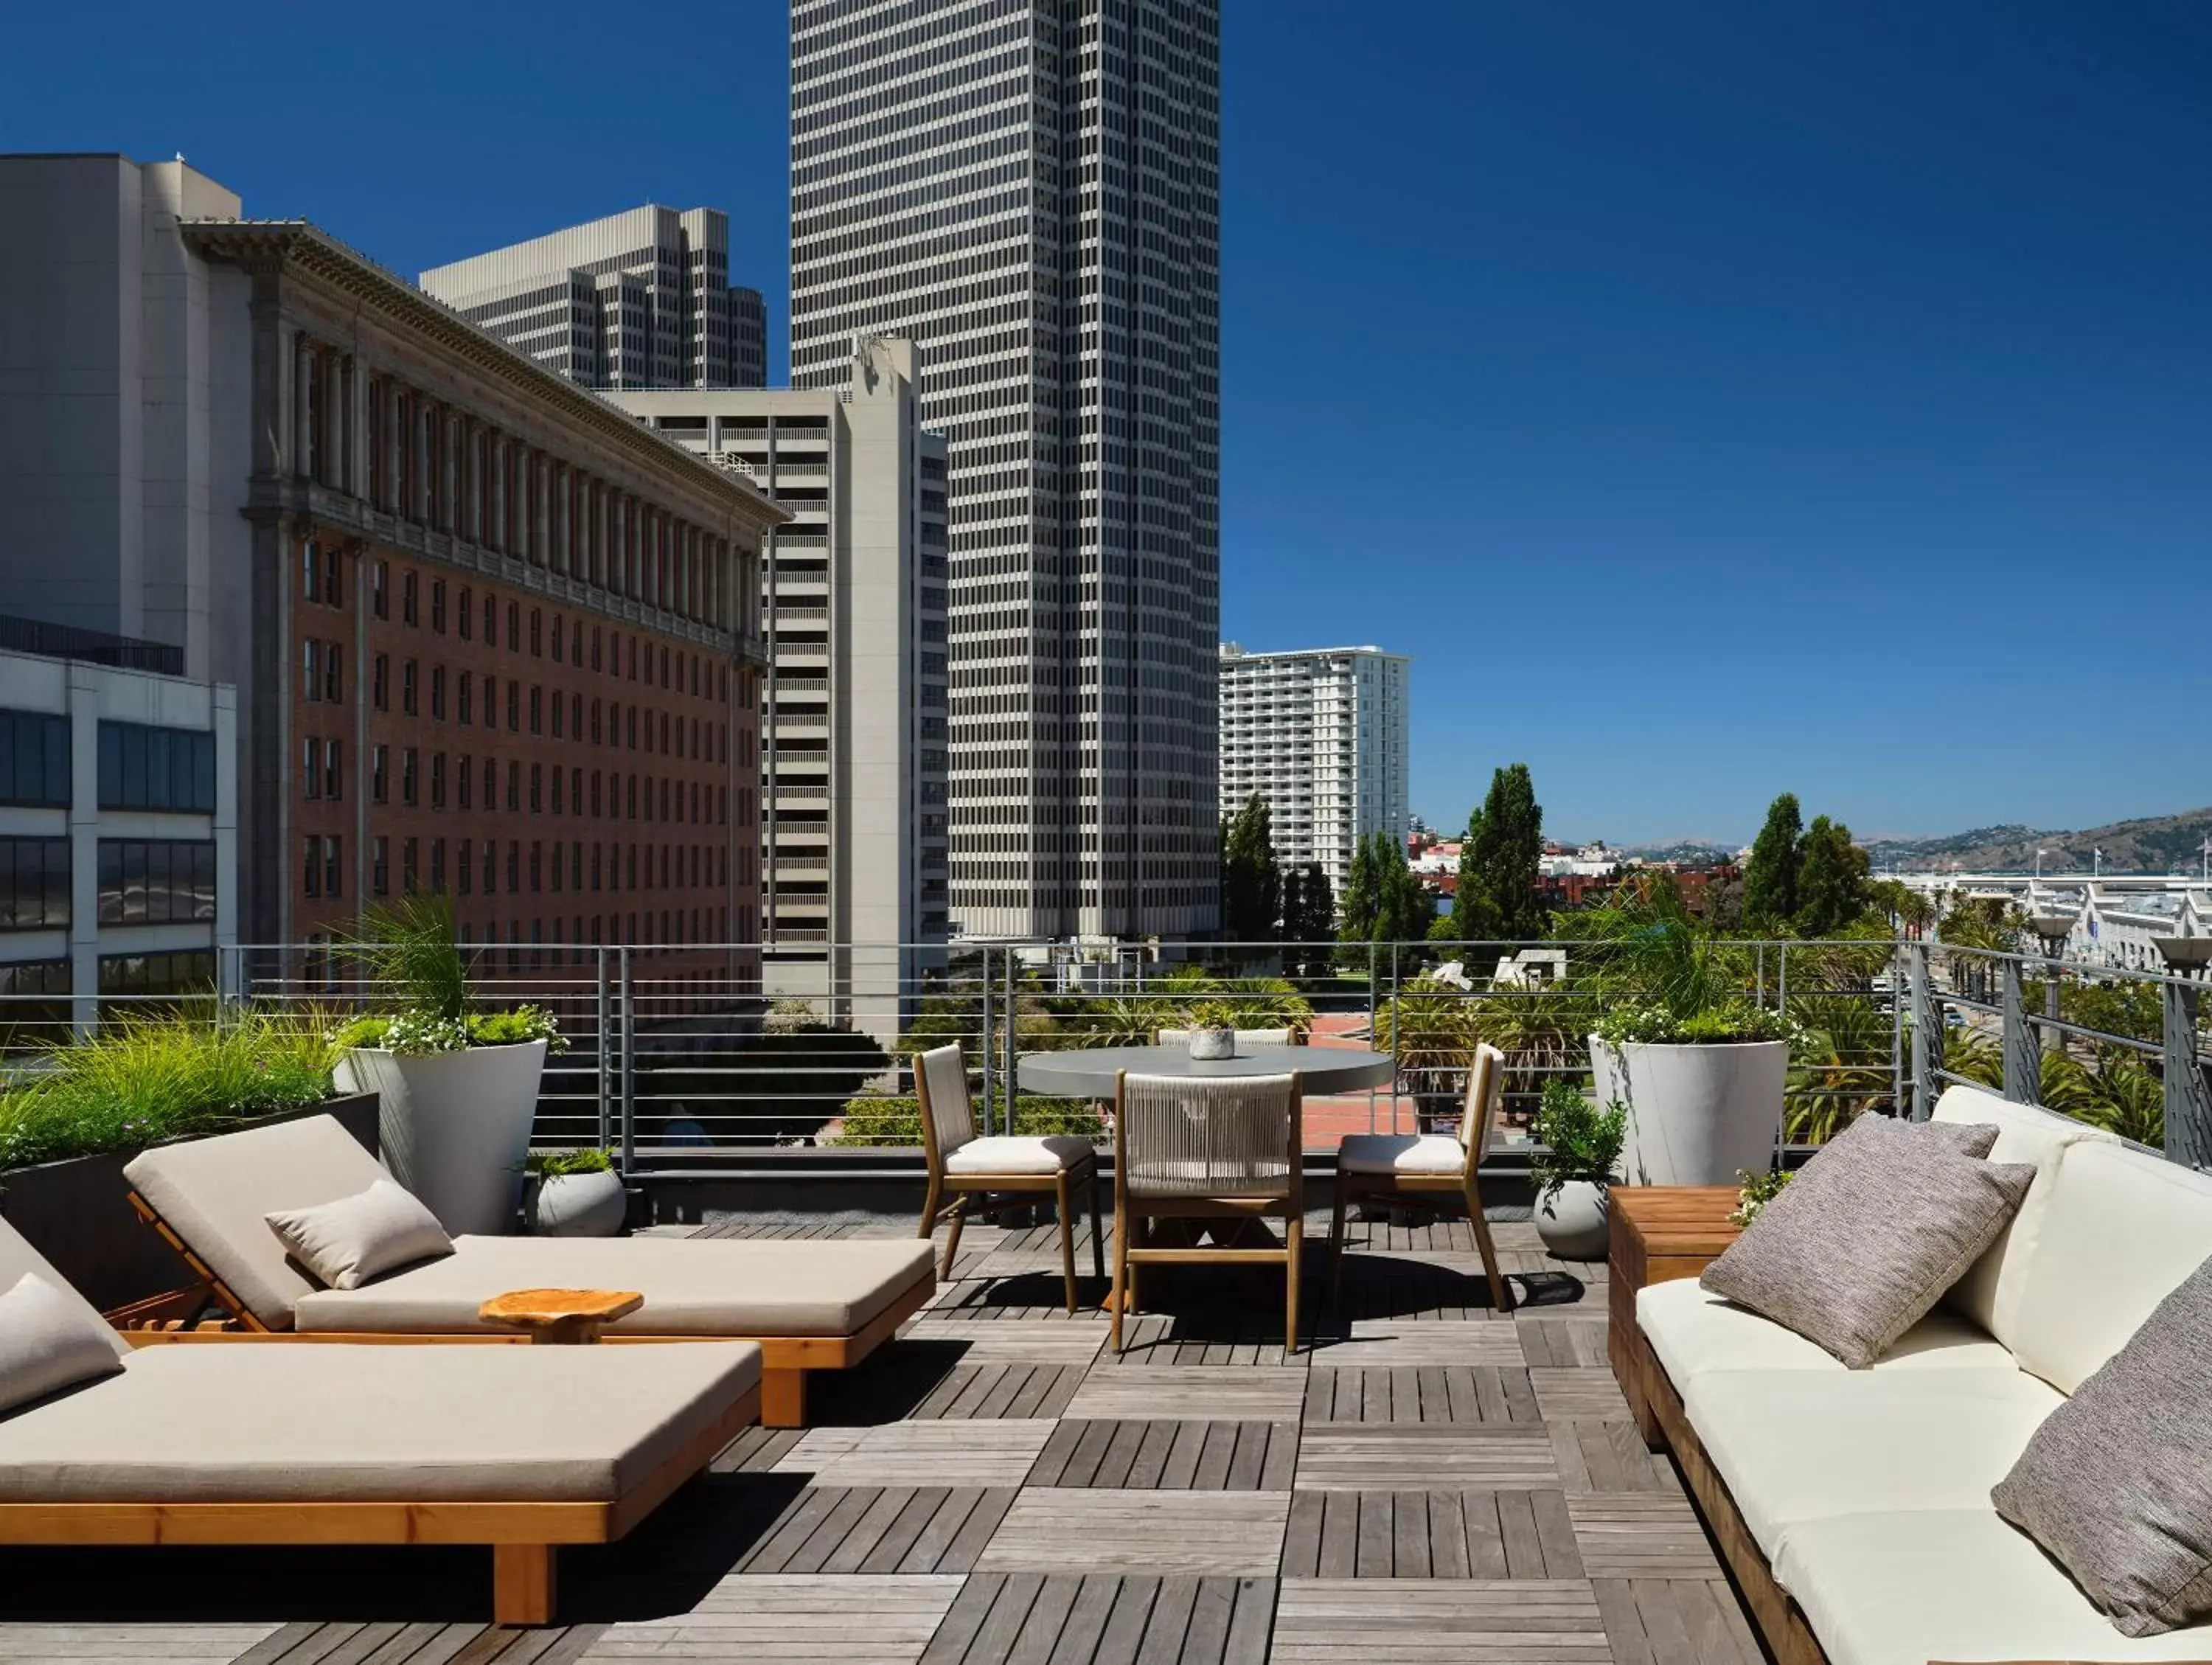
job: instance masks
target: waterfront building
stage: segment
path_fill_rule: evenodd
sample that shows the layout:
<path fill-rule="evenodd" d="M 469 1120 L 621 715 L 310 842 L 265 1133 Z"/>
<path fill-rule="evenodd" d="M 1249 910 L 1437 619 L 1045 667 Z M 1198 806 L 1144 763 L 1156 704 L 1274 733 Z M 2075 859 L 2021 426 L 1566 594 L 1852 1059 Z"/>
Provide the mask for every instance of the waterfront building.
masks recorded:
<path fill-rule="evenodd" d="M 420 288 L 531 357 L 586 387 L 761 387 L 766 381 L 765 311 L 760 291 L 728 283 L 728 216 L 720 210 L 647 205 L 422 271 Z"/>
<path fill-rule="evenodd" d="M 1402 841 L 1408 824 L 1408 657 L 1368 647 L 1252 653 L 1231 641 L 1218 647 L 1220 802 L 1231 813 L 1255 793 L 1268 804 L 1277 856 L 1285 866 L 1320 863 L 1341 897 L 1358 842 L 1379 831 Z"/>
<path fill-rule="evenodd" d="M 951 917 L 969 936 L 1193 936 L 1218 926 L 1214 648 L 1218 623 L 1218 8 L 1214 0 L 1130 0 L 1109 7 L 1049 0 L 794 0 L 792 10 L 793 382 L 802 388 L 842 385 L 850 340 L 872 331 L 912 337 L 927 356 L 922 418 L 948 435 L 952 490 L 950 584 Z"/>

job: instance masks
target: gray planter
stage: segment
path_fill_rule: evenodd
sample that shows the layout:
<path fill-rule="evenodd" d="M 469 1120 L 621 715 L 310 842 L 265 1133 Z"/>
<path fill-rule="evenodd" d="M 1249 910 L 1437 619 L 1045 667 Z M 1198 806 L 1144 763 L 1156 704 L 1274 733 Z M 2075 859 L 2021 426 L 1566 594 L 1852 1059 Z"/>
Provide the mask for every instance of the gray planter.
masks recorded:
<path fill-rule="evenodd" d="M 1599 1261 L 1607 1258 L 1609 1233 L 1608 1196 L 1607 1188 L 1591 1181 L 1568 1181 L 1547 1196 L 1539 1190 L 1532 1215 L 1540 1239 L 1553 1255 L 1569 1260 Z"/>
<path fill-rule="evenodd" d="M 541 1040 L 427 1055 L 398 1054 L 379 1048 L 354 1048 L 340 1057 L 335 1073 L 337 1082 L 380 1094 L 382 1153 L 394 1179 L 423 1202 L 450 1235 L 507 1235 L 514 1231 L 520 1198 L 520 1172 L 534 1122 L 548 1042 Z"/>
<path fill-rule="evenodd" d="M 528 1177 L 525 1188 L 525 1216 L 533 1236 L 604 1237 L 618 1234 L 626 1219 L 628 1199 L 621 1176 L 612 1171 Z"/>
<path fill-rule="evenodd" d="M 137 1149 L 65 1159 L 0 1173 L 0 1214 L 96 1307 L 109 1312 L 183 1288 L 191 1282 L 189 1268 L 157 1234 L 143 1224 L 129 1201 L 130 1187 L 122 1169 L 140 1152 Z M 379 1153 L 378 1101 L 374 1092 L 338 1097 L 309 1107 L 241 1122 L 234 1131 L 322 1115 L 332 1115 L 373 1155 Z"/>

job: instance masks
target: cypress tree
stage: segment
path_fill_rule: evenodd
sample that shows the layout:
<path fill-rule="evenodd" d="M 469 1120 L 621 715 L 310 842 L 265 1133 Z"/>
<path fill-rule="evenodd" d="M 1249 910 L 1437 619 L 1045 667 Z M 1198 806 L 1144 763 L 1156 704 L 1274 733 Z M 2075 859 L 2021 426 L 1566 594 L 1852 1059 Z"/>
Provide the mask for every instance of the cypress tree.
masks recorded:
<path fill-rule="evenodd" d="M 1340 911 L 1339 936 L 1346 943 L 1365 943 L 1372 939 L 1376 917 L 1379 877 L 1370 839 L 1362 838 L 1356 842 Z"/>
<path fill-rule="evenodd" d="M 1793 793 L 1784 792 L 1771 803 L 1764 824 L 1753 846 L 1744 872 L 1742 903 L 1745 921 L 1754 928 L 1770 928 L 1790 921 L 1799 912 L 1800 867 L 1803 825 L 1799 801 Z"/>
<path fill-rule="evenodd" d="M 1509 939 L 1542 936 L 1547 920 L 1537 888 L 1542 847 L 1542 811 L 1534 795 L 1532 775 L 1524 763 L 1496 769 L 1485 804 L 1470 823 L 1474 875 L 1493 933 Z"/>
<path fill-rule="evenodd" d="M 1224 924 L 1231 941 L 1249 943 L 1274 939 L 1281 899 L 1280 872 L 1273 847 L 1271 815 L 1266 801 L 1255 793 L 1233 818 L 1227 823 L 1223 834 L 1221 863 Z"/>
<path fill-rule="evenodd" d="M 1828 936 L 1855 921 L 1865 912 L 1869 902 L 1869 860 L 1865 851 L 1853 842 L 1849 827 L 1824 815 L 1815 817 L 1800 842 L 1796 878 L 1798 904 L 1794 921 L 1802 934 L 1813 938 Z"/>

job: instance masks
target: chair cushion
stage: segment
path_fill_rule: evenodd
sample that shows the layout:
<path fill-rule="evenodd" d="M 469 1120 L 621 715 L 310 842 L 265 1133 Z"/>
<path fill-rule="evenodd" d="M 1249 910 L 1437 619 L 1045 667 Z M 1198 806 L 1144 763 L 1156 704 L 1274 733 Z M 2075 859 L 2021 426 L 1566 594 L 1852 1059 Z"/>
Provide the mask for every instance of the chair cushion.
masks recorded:
<path fill-rule="evenodd" d="M 268 1227 L 269 1213 L 311 1207 L 357 1194 L 386 1172 L 334 1117 L 320 1115 L 149 1149 L 125 1166 L 131 1183 L 259 1321 L 272 1330 L 293 1328 L 292 1304 L 314 1287 Z"/>
<path fill-rule="evenodd" d="M 1374 1174 L 1458 1175 L 1465 1170 L 1468 1153 L 1455 1135 L 1413 1135 L 1354 1134 L 1343 1138 L 1337 1163 L 1340 1171 Z"/>
<path fill-rule="evenodd" d="M 848 1335 L 856 1333 L 932 1273 L 932 1244 L 918 1239 L 757 1240 L 641 1237 L 622 1239 L 464 1237 L 454 1239 L 454 1253 L 347 1291 L 313 1291 L 297 1303 L 300 1329 L 356 1333 L 473 1333 L 495 1330 L 477 1316 L 483 1301 L 529 1286 L 638 1290 L 644 1306 L 608 1327 L 610 1333 L 718 1336 Z"/>
<path fill-rule="evenodd" d="M 2111 1358 L 2168 1295 L 2212 1253 L 2212 1179 L 2154 1156 L 2114 1144 L 2084 1141 L 2065 1150 L 2021 1286 L 2009 1341 L 2021 1366 L 2071 1394 Z"/>
<path fill-rule="evenodd" d="M 290 1255 L 328 1287 L 350 1291 L 371 1277 L 414 1262 L 453 1253 L 453 1242 L 431 1212 L 409 1192 L 388 1178 L 379 1178 L 360 1194 L 307 1209 L 274 1212 L 266 1216 L 267 1224 Z"/>
<path fill-rule="evenodd" d="M 1993 1164 L 1962 1154 L 1945 1139 L 1881 1116 L 1863 1116 L 1823 1148 L 1701 1276 L 1702 1286 L 1787 1326 L 1856 1369 L 1869 1364 L 1927 1312 L 2001 1230 L 2035 1176 L 2032 1165 Z"/>
<path fill-rule="evenodd" d="M 113 1348 L 112 1328 L 85 1311 L 82 1301 L 33 1273 L 27 1272 L 0 1298 L 0 1412 L 4 1412 L 76 1384 L 120 1371 L 125 1361 Z"/>
<path fill-rule="evenodd" d="M 2204 1626 L 2139 1640 L 2124 1639 L 2032 1541 L 1984 1508 L 1857 1514 L 1803 1522 L 1790 1528 L 1777 1571 L 1821 1642 L 1830 1665 L 1924 1665 L 1927 1661 L 2079 1660 L 2125 1664 L 2212 1659 L 2212 1634 Z"/>
<path fill-rule="evenodd" d="M 2063 1401 L 2048 1385 L 2013 1368 L 1880 1371 L 1724 1370 L 1698 1376 L 1681 1389 L 1685 1412 L 1758 1543 L 1771 1561 L 1797 1522 L 1870 1511 L 1986 1508 L 1990 1488 L 2007 1473 L 2038 1425 Z"/>
<path fill-rule="evenodd" d="M 2212 1261 L 2186 1277 L 2117 1353 L 2040 1426 L 1990 1499 L 2000 1514 L 2034 1538 L 2125 1636 L 2160 1634 L 2212 1614 L 2212 1401 L 2204 1392 L 2207 1367 L 2212 1364 Z"/>
<path fill-rule="evenodd" d="M 2034 1106 L 2018 1104 L 1983 1089 L 1955 1085 L 1942 1094 L 1932 1113 L 1931 1125 L 1957 1123 L 1995 1126 L 1996 1143 L 1983 1154 L 1996 1163 L 2032 1163 L 2039 1171 L 2024 1199 L 1998 1237 L 1946 1295 L 1944 1303 L 2009 1346 L 2014 1344 L 2021 1290 L 2038 1240 L 2062 1152 L 2081 1142 L 2118 1143 L 2115 1135 Z"/>
<path fill-rule="evenodd" d="M 305 1343 L 262 1345 L 171 1344 L 141 1349 L 116 1376 L 0 1421 L 0 1499 L 13 1501 L 607 1501 L 628 1492 L 708 1427 L 760 1379 L 760 1349 L 747 1343 L 706 1343 L 640 1346 L 374 1346 Z"/>
<path fill-rule="evenodd" d="M 1704 1375 L 1720 1370 L 1800 1370 L 1844 1375 L 1846 1369 L 1834 1356 L 1787 1328 L 1703 1289 L 1695 1279 L 1686 1278 L 1648 1285 L 1637 1295 L 1638 1323 L 1678 1392 Z M 1955 1315 L 1933 1310 L 1907 1331 L 1869 1367 L 1879 1372 L 1964 1368 L 2012 1371 L 2014 1363 L 2003 1346 Z"/>
<path fill-rule="evenodd" d="M 1073 1167 L 1097 1153 L 1091 1141 L 1079 1135 L 998 1136 L 975 1138 L 946 1156 L 946 1172 L 961 1175 L 1016 1175 L 1051 1174 Z"/>
<path fill-rule="evenodd" d="M 100 1330 L 113 1354 L 126 1358 L 134 1350 L 18 1231 L 3 1218 L 0 1218 L 0 1291 L 13 1288 L 25 1274 L 34 1275 L 60 1295 L 89 1325 Z"/>

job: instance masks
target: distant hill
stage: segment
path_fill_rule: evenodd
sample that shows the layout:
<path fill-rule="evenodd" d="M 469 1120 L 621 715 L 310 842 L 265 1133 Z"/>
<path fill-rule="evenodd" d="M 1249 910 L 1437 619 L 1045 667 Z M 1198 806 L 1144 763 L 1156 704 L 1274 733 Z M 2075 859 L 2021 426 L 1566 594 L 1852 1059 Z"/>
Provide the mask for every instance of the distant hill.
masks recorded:
<path fill-rule="evenodd" d="M 2033 871 L 2038 848 L 2046 851 L 2041 867 L 2046 874 L 2070 870 L 2092 871 L 2094 849 L 2103 851 L 2102 866 L 2106 872 L 2162 873 L 2177 870 L 2198 871 L 2202 842 L 2212 833 L 2212 806 L 2168 816 L 2130 820 L 2081 830 L 2039 829 L 2019 824 L 1984 827 L 1941 837 L 1874 839 L 1865 846 L 1876 870 L 1936 871 L 1958 867 L 1970 872 Z"/>

